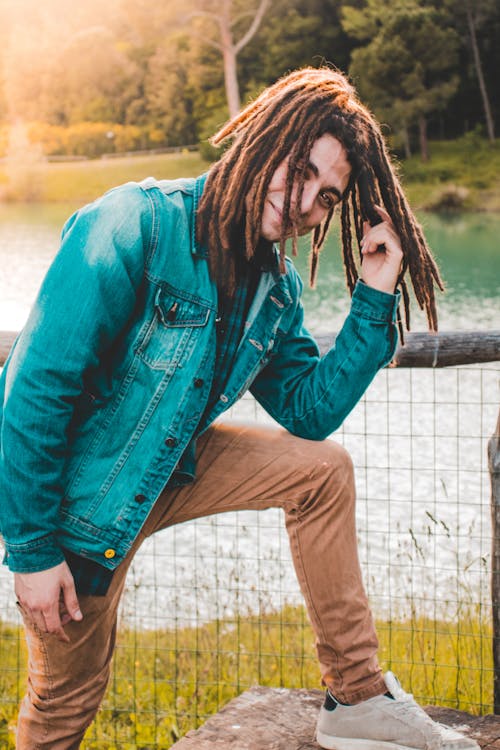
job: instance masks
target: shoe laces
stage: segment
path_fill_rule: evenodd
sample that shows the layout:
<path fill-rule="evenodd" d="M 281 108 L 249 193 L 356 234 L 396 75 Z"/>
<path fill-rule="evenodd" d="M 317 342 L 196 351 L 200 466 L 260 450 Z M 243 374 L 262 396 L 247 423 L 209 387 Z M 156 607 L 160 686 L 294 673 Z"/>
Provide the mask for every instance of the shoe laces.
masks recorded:
<path fill-rule="evenodd" d="M 394 707 L 401 716 L 405 716 L 417 719 L 419 724 L 425 732 L 426 745 L 425 750 L 441 750 L 442 746 L 442 736 L 439 725 L 431 719 L 416 701 L 411 693 L 406 693 L 400 685 L 396 677 L 397 689 L 391 684 L 390 690 L 394 698 Z"/>

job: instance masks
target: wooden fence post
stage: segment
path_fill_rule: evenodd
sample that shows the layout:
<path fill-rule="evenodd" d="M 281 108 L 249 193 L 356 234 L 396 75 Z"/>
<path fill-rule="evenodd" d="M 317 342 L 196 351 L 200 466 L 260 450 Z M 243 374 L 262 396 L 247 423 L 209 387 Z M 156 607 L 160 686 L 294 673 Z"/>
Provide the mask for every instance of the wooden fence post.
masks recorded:
<path fill-rule="evenodd" d="M 493 631 L 493 664 L 494 668 L 493 683 L 494 713 L 500 715 L 500 411 L 495 432 L 488 442 L 488 458 L 491 483 L 491 507 L 492 529 L 492 553 L 491 586 Z"/>

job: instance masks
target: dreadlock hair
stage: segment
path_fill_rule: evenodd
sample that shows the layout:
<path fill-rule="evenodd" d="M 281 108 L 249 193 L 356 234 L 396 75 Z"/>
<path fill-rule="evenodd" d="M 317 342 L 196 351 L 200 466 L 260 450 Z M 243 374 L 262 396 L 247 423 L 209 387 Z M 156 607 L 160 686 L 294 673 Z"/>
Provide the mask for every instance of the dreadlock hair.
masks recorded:
<path fill-rule="evenodd" d="M 434 288 L 444 289 L 439 272 L 419 225 L 408 204 L 387 151 L 379 126 L 370 112 L 358 99 L 355 91 L 342 73 L 329 67 L 297 69 L 266 89 L 210 139 L 214 146 L 232 138 L 232 143 L 209 173 L 197 214 L 197 236 L 208 248 L 211 272 L 220 290 L 230 297 L 235 291 L 239 263 L 255 257 L 259 246 L 262 215 L 269 184 L 278 166 L 288 157 L 288 162 L 279 246 L 280 270 L 285 274 L 285 246 L 288 229 L 292 227 L 293 255 L 297 253 L 297 210 L 292 203 L 292 191 L 296 190 L 295 206 L 300 207 L 305 181 L 305 171 L 300 165 L 307 164 L 312 146 L 319 137 L 328 132 L 342 143 L 352 168 L 350 180 L 342 201 L 341 228 L 344 264 L 348 288 L 352 295 L 359 273 L 353 250 L 353 233 L 359 249 L 365 220 L 374 225 L 381 221 L 373 205 L 383 205 L 391 218 L 402 245 L 403 260 L 397 286 L 402 290 L 406 329 L 410 327 L 408 290 L 404 277 L 408 270 L 418 305 L 426 312 L 430 330 L 437 330 L 437 316 Z M 332 208 L 321 225 L 313 229 L 311 246 L 310 283 L 314 287 L 320 250 L 325 240 L 333 212 Z M 401 334 L 403 326 L 398 312 L 398 321 Z"/>

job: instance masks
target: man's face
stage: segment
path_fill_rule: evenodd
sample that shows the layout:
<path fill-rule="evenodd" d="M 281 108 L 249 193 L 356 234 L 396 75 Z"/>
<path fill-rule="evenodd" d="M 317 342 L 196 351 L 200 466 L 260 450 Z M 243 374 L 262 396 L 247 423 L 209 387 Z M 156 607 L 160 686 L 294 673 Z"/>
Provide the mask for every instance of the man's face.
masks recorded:
<path fill-rule="evenodd" d="M 307 234 L 323 221 L 332 207 L 340 202 L 347 187 L 351 171 L 346 152 L 339 140 L 329 134 L 324 134 L 313 143 L 308 163 L 301 166 L 305 173 L 305 180 L 301 204 L 298 211 L 296 206 L 297 178 L 292 189 L 290 212 L 293 216 L 297 212 L 297 225 L 299 235 Z M 280 239 L 288 163 L 287 157 L 277 168 L 271 179 L 265 201 L 261 225 L 261 235 L 265 240 L 276 241 Z M 292 235 L 291 227 L 287 232 L 287 237 Z"/>

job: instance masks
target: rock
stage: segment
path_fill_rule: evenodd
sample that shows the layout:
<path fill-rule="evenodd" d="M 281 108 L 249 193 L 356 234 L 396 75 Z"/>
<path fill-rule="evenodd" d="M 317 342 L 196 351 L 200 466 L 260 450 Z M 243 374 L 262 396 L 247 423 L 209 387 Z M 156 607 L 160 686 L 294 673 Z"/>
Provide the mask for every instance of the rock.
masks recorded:
<path fill-rule="evenodd" d="M 433 719 L 462 732 L 462 733 L 475 739 L 483 749 L 492 750 L 500 750 L 500 716 L 491 714 L 483 716 L 474 716 L 465 712 L 452 709 L 435 706 L 425 706 L 425 710 Z"/>
<path fill-rule="evenodd" d="M 320 690 L 266 688 L 257 686 L 248 690 L 232 701 L 197 730 L 191 731 L 174 745 L 172 750 L 298 750 L 318 750 L 319 746 L 314 740 L 316 718 L 325 693 Z M 500 716 L 490 715 L 479 717 L 460 711 L 433 706 L 427 706 L 426 710 L 432 718 L 459 730 L 477 740 L 483 750 L 500 750 Z"/>

